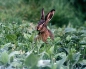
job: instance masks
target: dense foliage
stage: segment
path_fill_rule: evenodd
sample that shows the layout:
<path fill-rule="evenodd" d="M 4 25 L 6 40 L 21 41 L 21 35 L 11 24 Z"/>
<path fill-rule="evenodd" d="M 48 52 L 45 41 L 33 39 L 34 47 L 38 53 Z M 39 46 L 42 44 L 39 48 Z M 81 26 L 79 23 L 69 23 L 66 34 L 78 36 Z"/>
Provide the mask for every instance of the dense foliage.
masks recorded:
<path fill-rule="evenodd" d="M 85 8 L 84 4 L 80 3 L 81 0 L 4 0 L 0 0 L 0 69 L 86 69 L 86 21 L 86 15 L 85 17 L 86 12 L 84 12 L 86 8 Z M 47 39 L 48 43 L 43 43 L 45 42 L 39 41 L 35 42 L 34 39 L 36 36 L 38 32 L 35 29 L 35 28 L 40 17 L 40 13 L 39 13 L 42 7 L 46 8 L 45 9 L 45 12 L 50 12 L 48 11 L 55 7 L 56 11 L 55 15 L 49 25 L 50 30 L 52 31 L 54 35 L 54 39 L 53 41 L 49 38 Z M 81 1 L 84 3 L 86 3 L 86 1 L 84 0 Z M 54 25 L 51 24 L 53 23 Z M 63 27 L 58 27 L 61 26 Z M 76 6 L 77 4 L 77 8 Z"/>
<path fill-rule="evenodd" d="M 86 0 L 64 0 L 66 1 L 62 0 L 8 0 L 10 1 L 4 0 L 5 1 L 1 0 L 0 1 L 0 21 L 3 22 L 7 22 L 5 21 L 10 22 L 11 22 L 15 21 L 19 23 L 21 23 L 23 19 L 24 20 L 31 21 L 35 23 L 37 23 L 40 17 L 40 11 L 43 7 L 44 8 L 46 13 L 47 13 L 53 8 L 55 8 L 56 12 L 55 11 L 55 15 L 51 22 L 51 23 L 56 25 L 59 26 L 67 25 L 69 23 L 73 24 L 74 26 L 81 25 L 85 24 L 86 22 L 85 23 L 86 19 L 86 15 L 85 17 L 86 13 L 86 6 L 85 8 L 86 4 Z"/>
<path fill-rule="evenodd" d="M 81 69 L 86 67 L 86 36 L 86 28 L 83 27 L 79 28 L 74 28 L 69 25 L 68 27 L 59 28 L 51 27 L 52 32 L 53 31 L 55 37 L 53 42 L 50 38 L 48 38 L 48 42 L 47 44 L 42 42 L 43 41 L 34 42 L 34 38 L 37 33 L 35 29 L 34 23 L 24 22 L 23 23 L 19 25 L 20 24 L 14 23 L 10 24 L 6 23 L 0 23 L 0 54 L 0 67 L 4 67 L 8 69 L 17 68 L 23 69 L 24 68 L 26 69 L 31 68 L 36 69 L 33 67 L 42 68 L 44 68 L 45 67 L 49 69 L 62 69 L 60 68 L 67 69 L 75 69 L 79 68 Z M 38 63 L 38 67 L 37 66 Z"/>

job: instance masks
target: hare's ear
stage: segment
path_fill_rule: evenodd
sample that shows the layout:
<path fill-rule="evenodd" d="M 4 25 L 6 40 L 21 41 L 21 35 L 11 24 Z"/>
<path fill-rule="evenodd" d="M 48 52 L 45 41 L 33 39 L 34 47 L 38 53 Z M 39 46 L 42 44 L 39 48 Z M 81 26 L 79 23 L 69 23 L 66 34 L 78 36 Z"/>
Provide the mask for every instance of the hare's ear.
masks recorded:
<path fill-rule="evenodd" d="M 44 9 L 45 8 L 42 8 L 41 15 L 41 19 L 44 20 L 45 20 Z"/>
<path fill-rule="evenodd" d="M 54 14 L 55 10 L 56 9 L 52 9 L 45 17 L 46 24 L 50 21 Z"/>

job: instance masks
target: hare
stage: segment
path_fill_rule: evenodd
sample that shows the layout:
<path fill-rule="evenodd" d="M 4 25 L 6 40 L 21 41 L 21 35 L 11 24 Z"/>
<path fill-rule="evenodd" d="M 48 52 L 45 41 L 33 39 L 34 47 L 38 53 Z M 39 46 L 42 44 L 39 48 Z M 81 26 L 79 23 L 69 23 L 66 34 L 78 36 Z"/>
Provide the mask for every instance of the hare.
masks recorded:
<path fill-rule="evenodd" d="M 36 29 L 38 32 L 38 37 L 37 35 L 36 40 L 40 40 L 40 38 L 43 42 L 47 42 L 47 38 L 50 37 L 53 41 L 54 37 L 52 33 L 47 27 L 48 22 L 50 21 L 54 14 L 55 10 L 56 9 L 52 9 L 45 17 L 44 12 L 44 8 L 42 8 L 41 14 L 41 18 L 39 22 L 38 23 L 38 27 L 37 25 Z"/>

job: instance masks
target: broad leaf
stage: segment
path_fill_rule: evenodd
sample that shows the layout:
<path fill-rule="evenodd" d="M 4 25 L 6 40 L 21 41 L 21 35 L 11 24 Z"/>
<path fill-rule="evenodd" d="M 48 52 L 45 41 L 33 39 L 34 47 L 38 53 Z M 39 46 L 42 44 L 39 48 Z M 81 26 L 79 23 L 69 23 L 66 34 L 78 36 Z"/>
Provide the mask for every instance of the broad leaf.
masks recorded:
<path fill-rule="evenodd" d="M 28 68 L 31 68 L 37 65 L 38 60 L 38 56 L 32 53 L 25 59 L 25 63 Z"/>
<path fill-rule="evenodd" d="M 3 64 L 7 64 L 9 60 L 9 57 L 7 52 L 5 51 L 1 53 L 0 60 Z"/>

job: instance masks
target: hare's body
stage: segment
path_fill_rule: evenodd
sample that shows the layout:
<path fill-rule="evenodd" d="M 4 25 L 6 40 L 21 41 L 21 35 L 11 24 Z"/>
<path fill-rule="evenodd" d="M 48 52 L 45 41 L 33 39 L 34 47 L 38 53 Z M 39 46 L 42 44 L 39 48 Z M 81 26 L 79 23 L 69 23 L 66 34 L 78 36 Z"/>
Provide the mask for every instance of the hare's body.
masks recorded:
<path fill-rule="evenodd" d="M 51 31 L 47 28 L 47 24 L 51 19 L 54 14 L 54 11 L 56 10 L 52 9 L 44 18 L 44 9 L 42 9 L 42 12 L 41 19 L 38 24 L 37 29 L 38 33 L 39 31 L 37 38 L 36 36 L 36 40 L 39 39 L 43 40 L 42 41 L 46 42 L 48 37 L 51 37 L 49 38 L 53 39 L 53 35 Z"/>
<path fill-rule="evenodd" d="M 48 42 L 46 41 L 49 36 L 52 40 L 53 39 L 53 35 L 50 30 L 47 29 L 47 30 L 43 32 L 39 32 L 37 38 L 37 39 L 41 40 L 45 42 Z"/>

